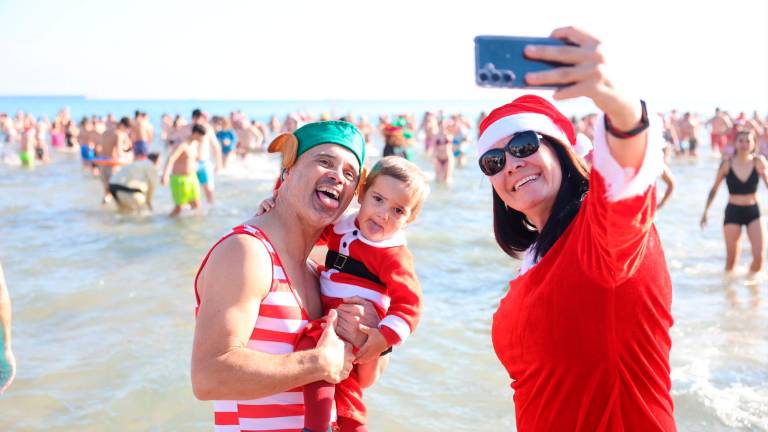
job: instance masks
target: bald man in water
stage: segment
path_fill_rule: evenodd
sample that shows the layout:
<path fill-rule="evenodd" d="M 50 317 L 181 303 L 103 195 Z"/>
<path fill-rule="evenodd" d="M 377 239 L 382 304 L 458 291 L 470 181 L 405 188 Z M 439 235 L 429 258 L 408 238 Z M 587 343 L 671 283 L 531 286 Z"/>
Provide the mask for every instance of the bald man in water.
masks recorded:
<path fill-rule="evenodd" d="M 101 178 L 104 190 L 104 194 L 102 200 L 102 204 L 106 203 L 110 195 L 109 188 L 109 181 L 112 175 L 117 171 L 120 160 L 121 151 L 132 147 L 130 139 L 128 134 L 131 126 L 130 118 L 124 117 L 116 124 L 115 130 L 107 130 L 101 137 L 100 144 L 97 148 L 97 155 L 102 163 L 99 168 Z"/>
<path fill-rule="evenodd" d="M 149 120 L 149 118 L 146 112 L 142 112 L 137 110 L 131 127 L 130 135 L 134 145 L 144 146 L 149 148 L 153 141 L 154 129 Z"/>

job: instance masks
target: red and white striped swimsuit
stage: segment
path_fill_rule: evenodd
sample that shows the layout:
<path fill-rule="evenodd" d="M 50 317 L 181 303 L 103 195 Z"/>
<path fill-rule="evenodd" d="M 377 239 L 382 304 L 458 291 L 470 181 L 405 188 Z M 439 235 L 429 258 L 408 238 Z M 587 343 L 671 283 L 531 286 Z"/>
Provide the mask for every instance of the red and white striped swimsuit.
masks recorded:
<path fill-rule="evenodd" d="M 249 235 L 259 240 L 269 252 L 273 265 L 272 283 L 269 291 L 260 304 L 259 313 L 255 320 L 253 331 L 247 345 L 249 349 L 272 354 L 283 354 L 293 352 L 296 341 L 309 320 L 298 295 L 293 289 L 286 275 L 279 258 L 265 234 L 257 228 L 249 225 L 240 225 L 220 239 L 210 250 L 202 263 L 195 281 L 195 290 L 198 310 L 201 301 L 197 293 L 197 280 L 211 253 L 222 241 L 233 235 Z M 252 431 L 267 432 L 300 432 L 304 424 L 303 390 L 299 388 L 253 400 L 244 400 L 214 401 L 215 432 L 245 432 Z"/>

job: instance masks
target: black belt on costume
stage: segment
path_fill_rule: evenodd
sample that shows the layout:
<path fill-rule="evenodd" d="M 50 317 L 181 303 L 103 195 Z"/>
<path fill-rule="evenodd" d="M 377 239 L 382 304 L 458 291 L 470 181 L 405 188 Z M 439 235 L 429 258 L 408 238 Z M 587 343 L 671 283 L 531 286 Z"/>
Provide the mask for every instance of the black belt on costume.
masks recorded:
<path fill-rule="evenodd" d="M 363 263 L 348 256 L 329 250 L 326 255 L 325 264 L 326 268 L 331 269 L 335 269 L 341 272 L 361 277 L 377 284 L 383 285 L 380 279 L 373 274 Z"/>

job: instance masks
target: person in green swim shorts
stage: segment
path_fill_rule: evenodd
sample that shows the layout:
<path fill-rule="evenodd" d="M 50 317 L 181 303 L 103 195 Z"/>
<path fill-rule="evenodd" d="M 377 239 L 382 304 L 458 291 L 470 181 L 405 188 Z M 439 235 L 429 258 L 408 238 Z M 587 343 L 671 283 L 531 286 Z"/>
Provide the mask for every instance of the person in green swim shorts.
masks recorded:
<path fill-rule="evenodd" d="M 169 216 L 174 217 L 178 216 L 185 205 L 189 205 L 193 210 L 198 208 L 200 204 L 200 185 L 196 174 L 198 150 L 201 141 L 207 132 L 202 125 L 193 125 L 191 137 L 174 145 L 171 149 L 163 171 L 162 185 L 170 184 L 171 191 L 175 206 Z"/>
<path fill-rule="evenodd" d="M 36 135 L 34 125 L 30 119 L 26 119 L 24 125 L 24 129 L 21 135 L 19 157 L 21 166 L 25 168 L 32 169 L 35 167 L 35 157 Z"/>

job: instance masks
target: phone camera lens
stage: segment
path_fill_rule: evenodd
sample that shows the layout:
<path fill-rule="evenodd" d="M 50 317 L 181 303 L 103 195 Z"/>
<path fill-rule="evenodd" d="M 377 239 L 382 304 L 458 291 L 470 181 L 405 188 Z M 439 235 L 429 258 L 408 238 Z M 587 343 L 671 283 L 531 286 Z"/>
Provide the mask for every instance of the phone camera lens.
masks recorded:
<path fill-rule="evenodd" d="M 480 82 L 487 82 L 489 78 L 489 74 L 486 72 L 480 72 L 478 75 Z"/>
<path fill-rule="evenodd" d="M 501 78 L 502 82 L 507 83 L 509 83 L 513 81 L 513 77 L 512 73 L 508 71 L 505 71 L 501 73 Z"/>
<path fill-rule="evenodd" d="M 501 74 L 500 74 L 497 72 L 493 72 L 490 77 L 492 82 L 499 82 L 499 81 L 501 78 Z"/>

